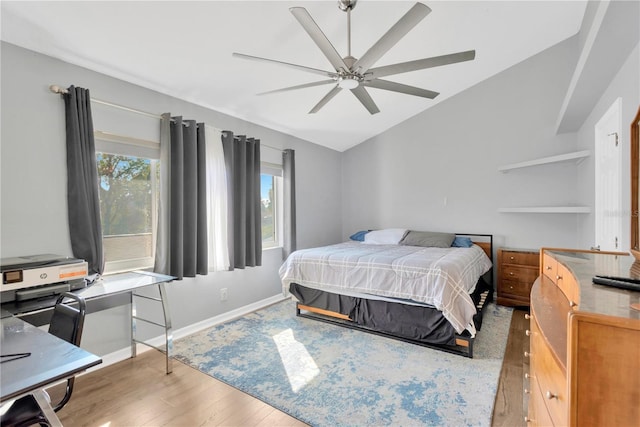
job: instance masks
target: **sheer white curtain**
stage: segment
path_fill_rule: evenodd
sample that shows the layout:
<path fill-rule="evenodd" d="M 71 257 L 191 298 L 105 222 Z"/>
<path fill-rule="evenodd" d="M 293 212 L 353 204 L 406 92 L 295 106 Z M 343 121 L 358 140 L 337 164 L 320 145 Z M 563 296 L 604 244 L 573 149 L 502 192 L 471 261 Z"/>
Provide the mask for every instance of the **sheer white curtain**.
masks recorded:
<path fill-rule="evenodd" d="M 158 273 L 169 274 L 169 253 L 170 239 L 169 216 L 170 196 L 170 138 L 170 113 L 164 113 L 160 122 L 160 163 L 159 192 L 157 206 L 157 224 L 155 260 L 154 271 Z"/>
<path fill-rule="evenodd" d="M 227 181 L 221 131 L 205 124 L 205 137 L 207 141 L 206 152 L 207 171 L 206 175 L 207 189 L 207 203 L 208 241 L 209 271 L 223 271 L 229 269 L 228 239 L 227 224 Z"/>

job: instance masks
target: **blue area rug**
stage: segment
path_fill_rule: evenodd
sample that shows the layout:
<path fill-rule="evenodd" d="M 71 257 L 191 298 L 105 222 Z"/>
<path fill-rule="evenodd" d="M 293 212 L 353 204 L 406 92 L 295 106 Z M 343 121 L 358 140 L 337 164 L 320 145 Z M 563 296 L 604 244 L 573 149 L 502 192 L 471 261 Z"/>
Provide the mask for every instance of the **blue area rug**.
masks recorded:
<path fill-rule="evenodd" d="M 370 426 L 379 425 L 408 426 L 423 425 L 446 426 L 489 426 L 511 318 L 511 309 L 491 304 L 487 305 L 482 329 L 477 335 L 474 346 L 474 359 L 467 358 L 370 334 L 295 316 L 294 302 L 287 300 L 229 322 L 224 323 L 176 341 L 174 347 L 177 359 L 203 372 L 251 395 L 313 426 Z"/>

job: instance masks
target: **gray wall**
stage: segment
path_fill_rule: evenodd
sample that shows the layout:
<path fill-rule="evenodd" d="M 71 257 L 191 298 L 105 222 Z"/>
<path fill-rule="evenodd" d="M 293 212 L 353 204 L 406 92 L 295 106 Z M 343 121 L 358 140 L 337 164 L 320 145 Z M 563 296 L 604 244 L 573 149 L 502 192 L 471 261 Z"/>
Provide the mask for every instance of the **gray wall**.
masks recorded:
<path fill-rule="evenodd" d="M 622 201 L 623 231 L 622 249 L 628 250 L 630 245 L 630 217 L 630 125 L 638 110 L 640 103 L 640 45 L 637 45 L 606 89 L 578 132 L 578 143 L 579 149 L 595 150 L 595 136 L 594 127 L 616 99 L 621 98 L 622 104 L 621 112 L 622 132 L 619 140 L 623 155 L 622 192 L 623 196 Z M 593 189 L 595 182 L 595 164 L 592 156 L 579 166 L 577 179 L 582 198 L 588 206 L 595 207 L 595 195 Z M 595 221 L 594 214 L 580 218 L 578 226 L 578 246 L 583 247 L 590 247 L 595 240 Z"/>
<path fill-rule="evenodd" d="M 577 148 L 575 134 L 556 136 L 554 127 L 577 57 L 578 39 L 574 37 L 518 64 L 433 107 L 386 132 L 345 152 L 343 156 L 343 237 L 363 228 L 405 227 L 410 229 L 494 234 L 497 246 L 537 248 L 544 245 L 574 247 L 577 243 L 576 230 L 577 214 L 524 214 L 498 213 L 500 207 L 582 204 L 577 193 L 576 166 L 572 164 L 554 164 L 502 173 L 497 170 L 500 166 L 573 151 Z"/>
<path fill-rule="evenodd" d="M 594 104 L 587 106 L 583 121 L 572 133 L 556 134 L 556 125 L 561 107 L 580 52 L 593 21 L 598 2 L 589 2 L 580 33 L 447 100 L 376 137 L 345 152 L 343 156 L 343 237 L 364 228 L 401 227 L 428 230 L 487 233 L 494 234 L 496 246 L 535 248 L 546 246 L 589 248 L 595 243 L 595 214 L 516 214 L 498 213 L 499 207 L 578 205 L 595 209 L 594 125 L 617 98 L 622 98 L 622 123 L 621 148 L 623 155 L 622 187 L 623 203 L 621 215 L 626 218 L 630 214 L 629 125 L 640 103 L 640 48 L 637 44 L 637 31 L 621 31 L 619 19 L 607 19 L 599 30 L 596 42 L 600 49 L 590 59 L 589 76 L 599 76 L 599 80 L 585 86 L 582 90 L 593 91 L 596 86 L 601 93 L 588 93 Z M 505 174 L 497 171 L 499 166 L 579 150 L 590 150 L 592 155 L 580 163 L 560 163 L 515 170 Z M 621 50 L 611 33 L 617 34 L 626 52 L 616 63 L 596 57 L 603 52 Z M 622 249 L 629 246 L 629 221 L 623 221 Z"/>
<path fill-rule="evenodd" d="M 48 88 L 52 83 L 65 87 L 72 85 L 89 88 L 93 98 L 107 101 L 158 114 L 166 112 L 202 121 L 219 128 L 259 137 L 264 144 L 279 148 L 292 148 L 296 150 L 298 225 L 298 244 L 300 248 L 336 243 L 341 240 L 341 176 L 335 172 L 340 169 L 340 153 L 332 150 L 171 97 L 27 50 L 3 42 L 1 46 L 2 63 L 1 74 L 1 170 L 0 253 L 2 257 L 47 253 L 71 256 L 67 220 L 64 103 L 60 96 L 52 94 Z M 169 289 L 174 328 L 179 328 L 281 293 L 281 287 L 277 271 L 282 261 L 280 249 L 264 251 L 263 267 L 217 273 L 173 283 Z M 102 355 L 124 348 L 128 345 L 129 323 L 126 306 L 88 316 L 83 347 Z M 134 129 L 142 121 L 141 115 L 120 115 Z M 228 287 L 228 301 L 220 303 L 219 288 Z M 96 114 L 105 107 L 95 107 Z"/>

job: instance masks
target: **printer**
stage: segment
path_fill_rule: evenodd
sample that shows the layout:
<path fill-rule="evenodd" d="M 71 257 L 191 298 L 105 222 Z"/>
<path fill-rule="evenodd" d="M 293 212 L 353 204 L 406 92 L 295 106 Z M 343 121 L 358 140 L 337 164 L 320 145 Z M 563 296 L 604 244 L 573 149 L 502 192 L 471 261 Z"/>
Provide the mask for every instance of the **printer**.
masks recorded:
<path fill-rule="evenodd" d="M 51 254 L 34 255 L 0 259 L 0 269 L 2 277 L 2 302 L 14 301 L 20 301 L 51 296 L 65 292 L 86 287 L 86 278 L 88 274 L 88 265 L 86 261 L 79 259 Z"/>

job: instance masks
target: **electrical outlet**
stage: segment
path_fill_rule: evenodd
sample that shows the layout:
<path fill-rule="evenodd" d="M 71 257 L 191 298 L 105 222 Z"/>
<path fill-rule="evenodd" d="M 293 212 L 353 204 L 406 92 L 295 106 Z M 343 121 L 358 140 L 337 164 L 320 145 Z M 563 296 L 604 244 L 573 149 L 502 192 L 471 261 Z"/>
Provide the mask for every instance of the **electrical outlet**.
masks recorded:
<path fill-rule="evenodd" d="M 228 297 L 228 290 L 227 288 L 223 288 L 221 289 L 220 290 L 220 301 L 227 301 Z"/>

